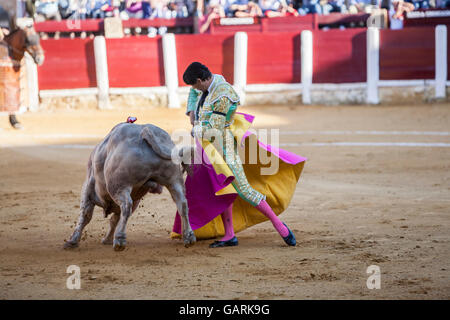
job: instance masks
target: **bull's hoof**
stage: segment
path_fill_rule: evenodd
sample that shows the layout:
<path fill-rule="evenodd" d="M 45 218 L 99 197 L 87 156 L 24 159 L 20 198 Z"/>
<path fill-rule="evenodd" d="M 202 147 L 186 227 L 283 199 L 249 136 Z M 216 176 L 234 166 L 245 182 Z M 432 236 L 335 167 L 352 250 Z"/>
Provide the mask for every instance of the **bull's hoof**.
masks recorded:
<path fill-rule="evenodd" d="M 125 249 L 126 245 L 126 240 L 124 239 L 114 239 L 113 244 L 113 249 L 116 251 L 123 251 Z"/>
<path fill-rule="evenodd" d="M 72 249 L 77 248 L 79 244 L 77 243 L 79 242 L 74 242 L 66 241 L 64 244 L 63 248 L 66 249 Z"/>
<path fill-rule="evenodd" d="M 192 230 L 183 235 L 183 239 L 184 245 L 185 247 L 189 247 L 195 244 L 196 240 L 196 238 L 194 233 Z"/>

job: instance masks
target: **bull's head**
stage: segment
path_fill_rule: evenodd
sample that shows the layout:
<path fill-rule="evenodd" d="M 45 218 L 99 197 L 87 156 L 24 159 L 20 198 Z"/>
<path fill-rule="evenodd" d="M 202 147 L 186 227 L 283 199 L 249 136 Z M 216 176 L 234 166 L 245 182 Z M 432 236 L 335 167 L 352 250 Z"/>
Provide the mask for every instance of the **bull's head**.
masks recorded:
<path fill-rule="evenodd" d="M 193 161 L 195 154 L 195 147 L 193 146 L 182 146 L 178 151 L 178 155 L 181 160 L 181 165 L 183 174 L 185 172 L 190 176 L 194 175 L 193 174 L 192 165 L 193 165 Z"/>

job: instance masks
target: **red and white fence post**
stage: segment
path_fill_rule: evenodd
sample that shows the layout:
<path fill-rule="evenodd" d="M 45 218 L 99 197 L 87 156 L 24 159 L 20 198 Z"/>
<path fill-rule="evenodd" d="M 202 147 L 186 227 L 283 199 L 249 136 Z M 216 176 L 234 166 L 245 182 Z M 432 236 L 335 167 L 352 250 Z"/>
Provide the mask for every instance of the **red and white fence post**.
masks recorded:
<path fill-rule="evenodd" d="M 37 111 L 39 108 L 39 94 L 38 73 L 38 69 L 36 64 L 31 56 L 26 52 L 25 55 L 25 61 L 27 81 L 28 107 L 30 111 Z"/>
<path fill-rule="evenodd" d="M 303 104 L 311 104 L 311 92 L 313 72 L 313 39 L 312 32 L 308 30 L 301 31 L 301 73 L 302 95 L 302 100 Z"/>
<path fill-rule="evenodd" d="M 180 108 L 180 102 L 178 94 L 178 83 L 177 60 L 177 56 L 175 39 L 175 35 L 172 33 L 168 33 L 163 35 L 162 41 L 163 49 L 164 71 L 165 78 L 165 82 L 168 93 L 168 108 Z"/>
<path fill-rule="evenodd" d="M 233 85 L 240 98 L 241 105 L 245 105 L 245 92 L 247 81 L 247 66 L 248 44 L 248 38 L 247 33 L 243 32 L 237 32 L 234 37 L 234 81 Z"/>
<path fill-rule="evenodd" d="M 367 54 L 367 78 L 366 82 L 367 88 L 367 93 L 366 100 L 368 104 L 377 104 L 380 102 L 378 93 L 379 71 L 379 60 L 380 38 L 379 29 L 375 27 L 369 27 L 367 30 Z"/>
<path fill-rule="evenodd" d="M 96 76 L 98 92 L 98 105 L 99 109 L 106 109 L 110 108 L 109 91 L 109 86 L 108 69 L 107 60 L 106 41 L 104 36 L 96 36 L 94 40 L 94 52 L 95 62 Z"/>
<path fill-rule="evenodd" d="M 435 98 L 445 98 L 446 96 L 447 68 L 447 27 L 444 25 L 438 25 L 435 29 Z"/>

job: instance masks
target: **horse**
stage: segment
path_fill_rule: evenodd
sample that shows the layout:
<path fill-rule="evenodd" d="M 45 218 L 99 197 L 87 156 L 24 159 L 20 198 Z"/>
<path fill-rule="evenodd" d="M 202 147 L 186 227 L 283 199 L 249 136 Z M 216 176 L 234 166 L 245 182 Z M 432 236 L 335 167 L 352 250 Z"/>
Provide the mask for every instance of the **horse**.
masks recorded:
<path fill-rule="evenodd" d="M 18 109 L 20 100 L 19 95 L 19 83 L 20 63 L 24 56 L 26 58 L 30 58 L 24 55 L 27 51 L 37 65 L 42 65 L 45 57 L 44 52 L 40 44 L 40 39 L 32 25 L 29 25 L 24 28 L 16 28 L 2 38 L 0 42 L 0 46 L 2 45 L 7 49 L 0 58 L 4 62 L 8 62 L 7 66 L 12 66 L 6 68 L 4 83 L 5 89 L 5 101 L 6 111 L 9 111 L 9 120 L 14 129 L 21 129 L 22 126 L 15 116 L 14 112 Z M 17 89 L 14 90 L 6 90 L 6 86 Z"/>

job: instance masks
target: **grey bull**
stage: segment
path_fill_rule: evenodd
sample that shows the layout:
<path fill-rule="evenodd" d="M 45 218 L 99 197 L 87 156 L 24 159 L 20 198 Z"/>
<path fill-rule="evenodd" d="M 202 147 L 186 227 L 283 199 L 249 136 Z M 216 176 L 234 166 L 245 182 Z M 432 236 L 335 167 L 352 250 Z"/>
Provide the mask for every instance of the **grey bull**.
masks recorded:
<path fill-rule="evenodd" d="M 183 171 L 188 169 L 189 165 L 172 160 L 172 152 L 182 154 L 184 149 L 178 150 L 167 132 L 156 126 L 150 124 L 142 125 L 127 123 L 122 123 L 115 126 L 107 136 L 94 149 L 89 158 L 86 179 L 82 188 L 79 219 L 71 238 L 65 242 L 64 248 L 73 248 L 78 246 L 84 227 L 89 223 L 92 217 L 95 205 L 103 208 L 105 217 L 112 213 L 109 230 L 101 242 L 105 244 L 113 244 L 114 251 L 122 251 L 126 245 L 126 225 L 129 218 L 138 206 L 141 199 L 148 193 L 161 193 L 163 186 L 167 188 L 175 202 L 182 221 L 182 234 L 185 247 L 195 243 L 196 239 L 188 220 L 188 210 L 183 177 Z"/>

